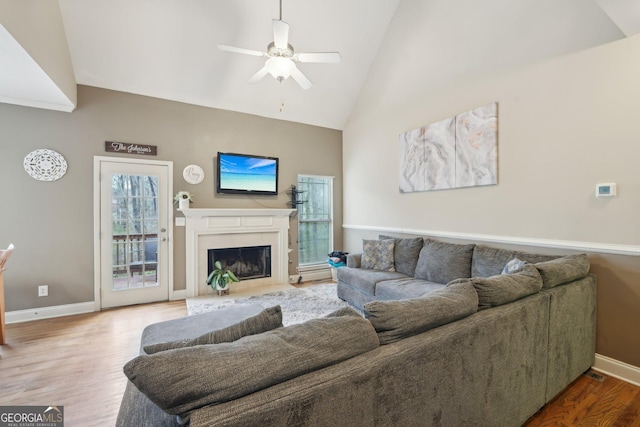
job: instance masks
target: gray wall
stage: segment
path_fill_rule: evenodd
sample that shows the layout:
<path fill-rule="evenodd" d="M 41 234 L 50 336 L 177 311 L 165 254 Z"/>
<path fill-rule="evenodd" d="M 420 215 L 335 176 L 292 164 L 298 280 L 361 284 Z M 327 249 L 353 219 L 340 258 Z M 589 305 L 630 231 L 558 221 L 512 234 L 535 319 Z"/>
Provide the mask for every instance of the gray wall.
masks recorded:
<path fill-rule="evenodd" d="M 158 145 L 158 156 L 141 158 L 174 161 L 174 191 L 187 190 L 193 193 L 195 202 L 191 207 L 285 208 L 290 198 L 286 191 L 295 182 L 299 173 L 335 176 L 335 224 L 342 224 L 342 135 L 340 131 L 226 111 L 207 108 L 78 85 L 78 108 L 73 114 L 0 104 L 0 182 L 3 186 L 0 214 L 0 248 L 14 242 L 16 249 L 5 274 L 6 310 L 10 311 L 92 301 L 94 297 L 93 246 L 93 156 L 129 156 L 104 153 L 104 140 Z M 218 150 L 280 157 L 279 196 L 215 195 L 213 178 L 214 158 Z M 37 148 L 53 149 L 65 156 L 69 167 L 66 175 L 56 182 L 39 182 L 26 175 L 22 163 L 25 155 Z M 174 227 L 174 290 L 185 288 L 184 227 Z M 204 167 L 206 180 L 198 185 L 189 185 L 182 178 L 183 167 L 194 163 Z M 297 222 L 291 221 L 291 257 L 290 272 L 294 275 L 297 262 Z M 49 284 L 49 296 L 37 298 L 37 285 Z M 334 236 L 336 247 L 342 247 L 342 232 L 338 226 Z"/>
<path fill-rule="evenodd" d="M 640 250 L 640 167 L 640 127 L 637 122 L 640 109 L 640 35 L 571 54 L 561 54 L 548 60 L 497 69 L 490 73 L 469 73 L 463 77 L 452 74 L 452 79 L 435 87 L 430 75 L 433 62 L 424 44 L 440 43 L 460 61 L 474 55 L 461 42 L 458 50 L 451 48 L 452 39 L 442 37 L 434 41 L 431 24 L 437 25 L 425 2 L 401 2 L 354 110 L 344 131 L 344 194 L 345 248 L 353 252 L 361 250 L 360 236 L 354 230 L 420 230 L 445 233 L 464 233 L 521 238 L 523 242 L 539 239 L 554 241 L 620 245 Z M 492 186 L 403 194 L 398 191 L 399 163 L 399 134 L 461 113 L 491 102 L 499 102 L 498 135 L 499 183 Z M 640 324 L 640 257 L 605 255 L 592 252 L 589 257 L 599 278 L 597 353 L 640 367 L 640 342 L 633 328 Z M 617 182 L 619 196 L 612 199 L 594 198 L 595 185 L 600 182 Z M 484 64 L 493 60 L 494 49 L 486 48 Z M 402 52 L 417 52 L 403 57 L 398 66 L 398 45 Z M 498 42 L 520 34 L 505 32 Z"/>

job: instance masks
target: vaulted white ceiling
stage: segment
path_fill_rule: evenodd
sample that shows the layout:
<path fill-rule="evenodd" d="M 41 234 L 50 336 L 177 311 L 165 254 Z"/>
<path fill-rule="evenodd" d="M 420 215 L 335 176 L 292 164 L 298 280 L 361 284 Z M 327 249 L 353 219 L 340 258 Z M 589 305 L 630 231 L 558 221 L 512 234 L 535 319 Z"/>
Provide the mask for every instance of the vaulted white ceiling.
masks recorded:
<path fill-rule="evenodd" d="M 291 78 L 280 84 L 269 75 L 257 84 L 248 84 L 247 80 L 264 65 L 264 59 L 221 51 L 215 46 L 225 44 L 263 51 L 272 40 L 271 20 L 279 18 L 279 0 L 59 0 L 59 9 L 52 0 L 0 0 L 0 102 L 66 111 L 76 108 L 75 83 L 171 100 L 337 129 L 342 129 L 347 121 L 396 10 L 402 2 L 423 1 L 426 7 L 441 0 L 282 0 L 283 18 L 290 26 L 289 41 L 298 52 L 340 51 L 343 59 L 339 64 L 298 64 L 315 86 L 304 91 Z M 586 43 L 574 43 L 581 48 L 640 32 L 640 3 L 636 0 L 572 0 L 570 8 L 577 23 L 587 12 L 592 21 L 620 28 L 613 36 L 611 31 L 601 37 L 594 37 L 600 28 L 581 28 Z M 460 70 L 453 68 L 451 52 L 446 52 L 447 40 L 442 40 L 442 55 L 433 57 L 435 77 Z M 514 20 L 514 6 L 499 9 L 474 7 L 474 19 L 484 19 L 477 14 L 486 13 L 490 19 Z M 553 28 L 559 27 L 552 13 L 542 14 L 534 15 L 541 29 L 553 21 Z M 524 44 L 539 43 L 540 60 L 552 37 L 533 40 L 522 34 Z M 473 37 L 477 46 L 483 38 L 494 41 L 500 34 L 460 35 Z M 450 16 L 432 16 L 430 22 L 455 19 Z M 482 55 L 477 55 L 473 60 L 482 61 Z M 443 8 L 433 7 L 434 14 Z M 473 63 L 464 66 L 472 71 Z"/>

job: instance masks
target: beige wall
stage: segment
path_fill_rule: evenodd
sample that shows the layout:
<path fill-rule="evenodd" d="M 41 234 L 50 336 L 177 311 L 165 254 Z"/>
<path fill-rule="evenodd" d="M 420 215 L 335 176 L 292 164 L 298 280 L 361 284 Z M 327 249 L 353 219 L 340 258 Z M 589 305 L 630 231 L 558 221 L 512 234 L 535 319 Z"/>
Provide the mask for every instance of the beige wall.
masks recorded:
<path fill-rule="evenodd" d="M 640 35 L 548 61 L 484 75 L 468 76 L 434 87 L 426 72 L 423 80 L 407 77 L 407 72 L 417 76 L 430 63 L 428 55 L 403 55 L 400 63 L 393 58 L 391 46 L 402 46 L 402 52 L 420 52 L 425 29 L 413 25 L 406 31 L 402 24 L 414 7 L 405 3 L 396 17 L 344 133 L 344 221 L 347 226 L 468 233 L 540 239 L 640 246 L 640 169 L 637 164 L 640 157 Z M 499 184 L 494 186 L 405 194 L 398 192 L 398 134 L 457 114 L 494 101 L 499 103 Z M 591 254 L 594 270 L 599 276 L 598 353 L 640 367 L 640 344 L 632 326 L 640 324 L 640 258 Z M 600 182 L 617 182 L 619 194 L 615 199 L 595 199 L 594 186 Z M 347 250 L 359 251 L 361 234 L 348 227 L 344 244 Z M 410 20 L 420 21 L 418 4 Z"/>
<path fill-rule="evenodd" d="M 14 242 L 16 250 L 5 275 L 7 311 L 94 301 L 93 266 L 93 156 L 113 155 L 104 152 L 104 140 L 158 145 L 158 156 L 141 158 L 174 161 L 174 191 L 187 190 L 194 194 L 194 207 L 286 208 L 290 198 L 286 191 L 295 182 L 299 173 L 335 176 L 335 216 L 337 225 L 342 223 L 342 136 L 340 131 L 225 111 L 83 86 L 78 86 L 78 109 L 73 114 L 0 104 L 0 182 L 3 188 L 0 215 L 0 247 Z M 219 150 L 280 157 L 279 196 L 215 195 L 213 180 L 214 157 Z M 56 182 L 37 182 L 25 173 L 22 164 L 25 155 L 38 147 L 52 149 L 64 155 L 68 163 L 67 175 Z M 184 247 L 184 227 L 174 227 L 174 289 L 185 289 Z M 189 185 L 182 178 L 183 167 L 195 163 L 203 167 L 207 176 L 201 185 Z M 292 274 L 297 264 L 297 221 L 291 220 Z M 49 284 L 49 297 L 37 298 L 37 285 Z M 338 227 L 334 237 L 337 246 L 342 246 L 342 232 Z"/>

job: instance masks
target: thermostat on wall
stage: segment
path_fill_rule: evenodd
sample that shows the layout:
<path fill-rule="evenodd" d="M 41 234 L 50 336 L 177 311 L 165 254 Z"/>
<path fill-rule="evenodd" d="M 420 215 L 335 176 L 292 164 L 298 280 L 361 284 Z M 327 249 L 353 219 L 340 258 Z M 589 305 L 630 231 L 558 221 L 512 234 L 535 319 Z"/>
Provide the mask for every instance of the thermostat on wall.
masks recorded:
<path fill-rule="evenodd" d="M 595 196 L 599 198 L 600 197 L 615 197 L 616 195 L 616 184 L 614 183 L 604 183 L 600 184 L 597 184 L 596 187 Z"/>

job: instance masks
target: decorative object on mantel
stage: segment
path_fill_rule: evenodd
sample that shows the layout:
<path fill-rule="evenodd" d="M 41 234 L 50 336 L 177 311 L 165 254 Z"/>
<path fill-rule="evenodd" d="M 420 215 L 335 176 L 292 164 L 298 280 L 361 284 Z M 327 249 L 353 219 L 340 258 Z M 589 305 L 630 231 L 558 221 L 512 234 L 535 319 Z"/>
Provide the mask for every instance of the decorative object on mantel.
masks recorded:
<path fill-rule="evenodd" d="M 404 193 L 497 184 L 497 103 L 494 102 L 455 116 L 399 135 L 400 149 L 400 167 L 399 192 Z"/>
<path fill-rule="evenodd" d="M 189 209 L 189 204 L 194 201 L 193 200 L 193 196 L 190 192 L 186 191 L 179 191 L 174 197 L 174 201 L 178 203 L 178 209 L 181 210 Z"/>
<path fill-rule="evenodd" d="M 211 289 L 217 290 L 218 295 L 224 295 L 229 293 L 229 282 L 239 282 L 239 280 L 231 270 L 227 269 L 223 269 L 220 261 L 219 260 L 214 263 L 215 268 L 211 272 L 207 278 L 206 283 L 213 288 Z"/>
<path fill-rule="evenodd" d="M 109 141 L 105 141 L 105 152 L 122 153 L 157 156 L 157 146 L 155 145 L 136 144 L 121 142 Z"/>
<path fill-rule="evenodd" d="M 183 171 L 183 177 L 187 183 L 192 184 L 199 184 L 204 180 L 205 176 L 204 170 L 198 165 L 193 164 L 185 167 Z"/>
<path fill-rule="evenodd" d="M 46 181 L 48 182 L 55 181 L 61 178 L 66 174 L 67 168 L 67 163 L 65 159 L 62 155 L 55 151 L 47 149 L 37 149 L 26 155 L 23 163 L 25 171 L 33 178 L 40 181 Z"/>

